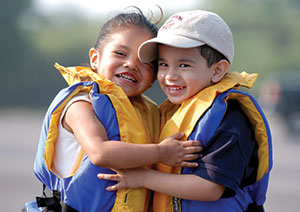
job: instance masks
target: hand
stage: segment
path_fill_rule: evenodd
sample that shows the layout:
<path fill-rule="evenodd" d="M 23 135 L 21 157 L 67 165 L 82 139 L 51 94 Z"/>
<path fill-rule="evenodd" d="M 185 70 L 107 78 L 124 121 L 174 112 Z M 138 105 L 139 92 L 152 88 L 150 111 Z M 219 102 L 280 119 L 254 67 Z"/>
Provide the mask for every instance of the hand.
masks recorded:
<path fill-rule="evenodd" d="M 185 141 L 181 141 L 179 140 L 183 138 L 184 134 L 185 133 L 175 133 L 174 135 L 170 136 L 162 141 L 162 142 L 158 144 L 160 151 L 160 160 L 161 162 L 174 167 L 196 167 L 199 165 L 195 162 L 187 162 L 200 158 L 201 154 L 193 154 L 202 151 L 202 147 L 200 142 L 198 141 L 191 140 Z"/>
<path fill-rule="evenodd" d="M 100 173 L 96 176 L 100 179 L 106 180 L 117 181 L 118 183 L 112 186 L 106 188 L 107 191 L 113 191 L 121 189 L 130 188 L 138 188 L 143 187 L 143 180 L 145 175 L 144 175 L 147 171 L 148 169 L 144 167 L 140 167 L 138 168 L 119 170 L 112 170 L 116 172 L 116 174 L 102 174 Z"/>

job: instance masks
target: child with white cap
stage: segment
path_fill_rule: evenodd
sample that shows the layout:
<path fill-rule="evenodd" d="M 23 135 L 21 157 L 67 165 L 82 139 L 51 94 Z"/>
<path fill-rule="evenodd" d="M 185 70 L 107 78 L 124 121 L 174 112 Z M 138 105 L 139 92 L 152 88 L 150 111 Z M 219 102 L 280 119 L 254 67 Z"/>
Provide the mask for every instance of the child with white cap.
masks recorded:
<path fill-rule="evenodd" d="M 272 146 L 270 132 L 267 121 L 261 109 L 253 97 L 247 93 L 238 89 L 241 87 L 252 88 L 258 74 L 227 72 L 233 60 L 234 54 L 234 47 L 232 34 L 230 29 L 223 19 L 215 13 L 201 10 L 195 10 L 178 13 L 171 16 L 159 30 L 157 37 L 144 42 L 139 49 L 139 57 L 142 62 L 149 62 L 158 59 L 158 72 L 157 79 L 168 98 L 160 107 L 162 123 L 160 137 L 160 141 L 176 132 L 184 132 L 187 139 L 200 140 L 203 146 L 202 157 L 196 161 L 200 164 L 195 168 L 186 168 L 170 167 L 163 164 L 157 164 L 157 170 L 142 168 L 127 170 L 120 170 L 114 175 L 99 174 L 98 178 L 119 181 L 116 185 L 106 188 L 111 191 L 116 189 L 146 187 L 155 191 L 153 199 L 153 212 L 159 212 L 180 211 L 184 212 L 203 211 L 215 212 L 224 211 L 263 211 L 270 171 L 272 167 Z"/>

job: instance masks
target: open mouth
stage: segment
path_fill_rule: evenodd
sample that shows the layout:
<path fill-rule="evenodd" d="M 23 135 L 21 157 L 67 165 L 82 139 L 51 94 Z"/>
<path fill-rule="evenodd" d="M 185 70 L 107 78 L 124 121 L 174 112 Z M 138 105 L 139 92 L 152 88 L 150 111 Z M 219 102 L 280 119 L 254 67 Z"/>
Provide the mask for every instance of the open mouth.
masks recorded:
<path fill-rule="evenodd" d="M 171 91 L 177 91 L 182 90 L 186 87 L 182 86 L 167 86 L 167 88 Z"/>
<path fill-rule="evenodd" d="M 138 82 L 137 81 L 135 78 L 129 75 L 125 74 L 116 74 L 116 76 L 127 81 L 134 83 Z"/>

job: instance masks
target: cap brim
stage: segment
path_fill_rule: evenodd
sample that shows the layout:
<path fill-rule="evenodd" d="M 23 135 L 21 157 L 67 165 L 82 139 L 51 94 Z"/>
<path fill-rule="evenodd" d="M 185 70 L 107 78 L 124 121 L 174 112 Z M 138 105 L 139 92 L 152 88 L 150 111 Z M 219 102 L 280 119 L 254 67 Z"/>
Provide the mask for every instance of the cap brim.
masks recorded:
<path fill-rule="evenodd" d="M 167 35 L 160 36 L 160 35 L 157 37 L 144 42 L 140 46 L 138 50 L 138 56 L 140 60 L 141 61 L 145 63 L 151 62 L 157 59 L 158 52 L 157 48 L 157 44 L 162 44 L 178 48 L 191 48 L 204 45 L 204 43 L 197 40 L 186 37 L 179 35 L 165 34 Z"/>

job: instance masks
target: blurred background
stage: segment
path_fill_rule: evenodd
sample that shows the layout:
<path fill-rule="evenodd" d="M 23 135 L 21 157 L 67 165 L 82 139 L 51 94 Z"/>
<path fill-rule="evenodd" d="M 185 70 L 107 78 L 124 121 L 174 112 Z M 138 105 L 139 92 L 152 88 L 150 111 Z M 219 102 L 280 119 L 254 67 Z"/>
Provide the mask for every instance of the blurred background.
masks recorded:
<path fill-rule="evenodd" d="M 43 117 L 49 104 L 57 92 L 67 84 L 54 68 L 53 63 L 57 62 L 65 66 L 84 65 L 88 60 L 88 52 L 95 42 L 102 24 L 111 17 L 120 12 L 128 6 L 134 5 L 140 7 L 146 15 L 152 12 L 159 14 L 156 4 L 160 5 L 164 12 L 164 18 L 162 22 L 173 13 L 193 9 L 203 9 L 215 12 L 222 16 L 232 29 L 235 43 L 235 58 L 230 71 L 258 72 L 259 76 L 256 84 L 250 92 L 259 100 L 269 121 L 273 137 L 274 164 L 270 182 L 267 200 L 265 207 L 266 211 L 277 212 L 285 211 L 294 212 L 300 211 L 300 157 L 300 67 L 299 63 L 300 35 L 300 0 L 229 0 L 225 1 L 209 0 L 153 0 L 149 3 L 136 0 L 119 1 L 115 0 L 104 1 L 96 0 L 11 0 L 0 2 L 0 80 L 0 174 L 0 211 L 20 211 L 25 202 L 33 200 L 36 196 L 41 194 L 42 188 L 34 176 L 32 169 Z M 146 94 L 160 104 L 165 97 L 155 83 Z"/>

